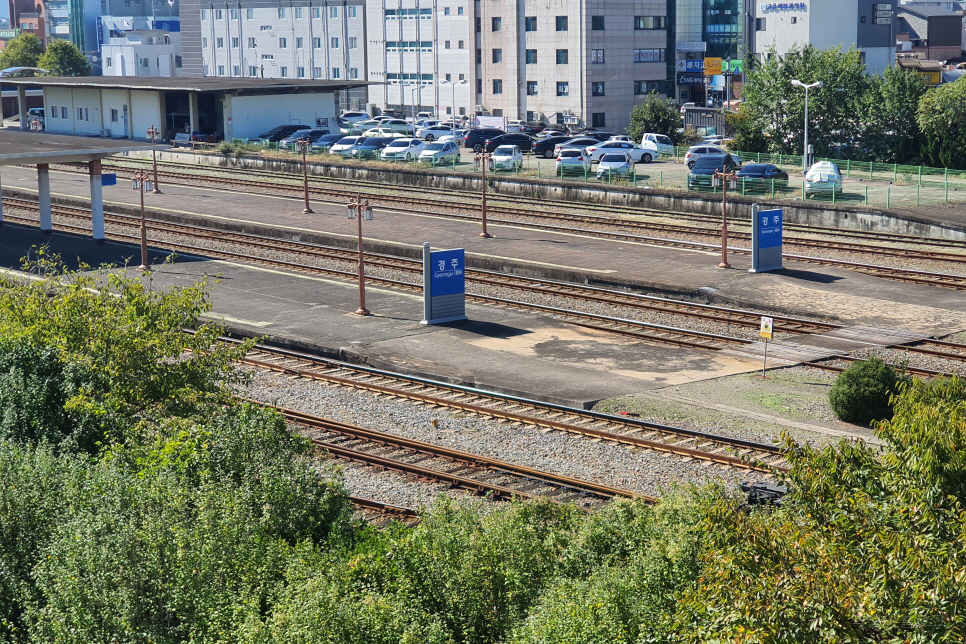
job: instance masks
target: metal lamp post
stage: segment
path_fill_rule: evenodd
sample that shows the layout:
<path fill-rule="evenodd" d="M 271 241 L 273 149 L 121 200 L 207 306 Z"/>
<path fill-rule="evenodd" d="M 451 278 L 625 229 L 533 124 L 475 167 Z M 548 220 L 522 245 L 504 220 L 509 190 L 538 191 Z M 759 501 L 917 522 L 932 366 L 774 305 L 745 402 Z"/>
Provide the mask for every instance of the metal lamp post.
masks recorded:
<path fill-rule="evenodd" d="M 721 254 L 721 261 L 716 268 L 725 269 L 730 269 L 731 265 L 728 262 L 728 257 L 727 253 L 728 247 L 728 233 L 726 209 L 726 205 L 727 187 L 729 182 L 734 180 L 736 175 L 733 171 L 729 171 L 725 165 L 724 171 L 716 171 L 714 175 L 714 180 L 722 183 L 722 221 Z"/>
<path fill-rule="evenodd" d="M 149 266 L 147 242 L 144 199 L 145 182 L 150 183 L 150 175 L 143 171 L 139 170 L 134 173 L 132 180 L 132 188 L 140 190 L 140 242 L 141 258 L 140 271 L 149 270 Z"/>
<path fill-rule="evenodd" d="M 154 187 L 152 191 L 153 194 L 160 194 L 157 169 L 156 154 L 156 150 L 152 150 L 153 172 L 153 179 Z M 160 134 L 159 130 L 152 124 L 145 133 L 149 139 L 153 145 L 156 139 Z"/>
<path fill-rule="evenodd" d="M 315 212 L 310 208 L 309 199 L 309 191 L 307 177 L 307 152 L 311 144 L 310 138 L 303 136 L 296 141 L 297 145 L 302 154 L 303 160 L 303 181 L 304 203 L 304 208 L 301 212 L 304 214 L 311 214 Z"/>
<path fill-rule="evenodd" d="M 450 85 L 452 89 L 452 109 L 451 132 L 455 138 L 456 115 L 457 111 L 455 97 L 455 89 L 457 85 L 465 85 L 469 83 L 466 79 L 458 81 L 442 81 L 440 85 Z"/>
<path fill-rule="evenodd" d="M 809 89 L 816 89 L 825 86 L 821 80 L 810 84 L 806 84 L 796 79 L 792 79 L 790 83 L 794 86 L 804 88 L 805 92 L 804 138 L 803 165 L 803 171 L 807 172 L 809 165 L 808 121 L 808 95 Z"/>
<path fill-rule="evenodd" d="M 412 114 L 413 132 L 413 136 L 415 136 L 416 112 L 416 92 L 420 90 L 427 85 L 420 84 L 410 88 L 411 96 Z"/>
<path fill-rule="evenodd" d="M 481 205 L 482 231 L 478 236 L 482 238 L 489 238 L 492 236 L 487 232 L 486 209 L 487 188 L 486 175 L 487 166 L 491 157 L 491 153 L 485 150 L 490 141 L 486 139 L 482 151 L 476 154 L 475 159 L 476 166 L 482 165 L 482 188 Z"/>
<path fill-rule="evenodd" d="M 368 201 L 360 195 L 357 195 L 354 200 L 347 205 L 348 219 L 356 218 L 358 221 L 358 270 L 359 292 L 359 307 L 354 313 L 363 316 L 367 316 L 372 313 L 366 308 L 365 299 L 365 281 L 363 248 L 362 225 L 362 219 L 373 220 L 373 211 Z"/>

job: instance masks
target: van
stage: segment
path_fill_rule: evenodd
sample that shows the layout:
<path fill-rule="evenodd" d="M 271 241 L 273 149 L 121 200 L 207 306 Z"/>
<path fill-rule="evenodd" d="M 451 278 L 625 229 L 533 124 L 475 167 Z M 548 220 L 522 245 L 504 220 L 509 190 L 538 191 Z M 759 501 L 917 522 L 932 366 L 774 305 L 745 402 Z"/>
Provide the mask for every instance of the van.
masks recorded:
<path fill-rule="evenodd" d="M 674 156 L 674 146 L 670 138 L 665 135 L 654 133 L 645 133 L 642 138 L 641 143 L 641 147 L 655 151 L 658 155 L 665 156 Z"/>

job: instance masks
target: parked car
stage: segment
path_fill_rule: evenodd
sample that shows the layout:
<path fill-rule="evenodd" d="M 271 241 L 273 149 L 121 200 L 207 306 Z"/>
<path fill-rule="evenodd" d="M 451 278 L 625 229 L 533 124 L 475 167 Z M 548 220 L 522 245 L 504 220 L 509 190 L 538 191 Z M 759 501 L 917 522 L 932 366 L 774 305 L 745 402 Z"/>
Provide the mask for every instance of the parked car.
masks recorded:
<path fill-rule="evenodd" d="M 413 125 L 401 119 L 385 119 L 373 128 L 366 132 L 367 136 L 369 131 L 375 130 L 377 132 L 372 135 L 381 136 L 387 136 L 393 134 L 400 134 L 404 136 L 411 136 L 413 132 Z"/>
<path fill-rule="evenodd" d="M 630 155 L 624 151 L 607 153 L 600 157 L 597 173 L 598 180 L 603 179 L 608 179 L 616 176 L 621 177 L 626 176 L 631 173 L 633 165 Z"/>
<path fill-rule="evenodd" d="M 341 114 L 340 119 L 346 122 L 352 123 L 364 121 L 370 118 L 366 112 L 362 111 L 346 111 Z"/>
<path fill-rule="evenodd" d="M 468 131 L 463 140 L 463 146 L 467 148 L 471 148 L 476 152 L 483 152 L 485 141 L 508 133 L 498 128 L 473 128 Z"/>
<path fill-rule="evenodd" d="M 593 138 L 599 142 L 603 142 L 608 140 L 616 134 L 612 132 L 603 132 L 587 128 L 577 133 L 577 136 Z"/>
<path fill-rule="evenodd" d="M 520 127 L 520 133 L 526 134 L 534 136 L 545 128 L 542 124 L 529 124 L 529 123 Z"/>
<path fill-rule="evenodd" d="M 642 147 L 656 151 L 659 156 L 674 156 L 675 150 L 672 140 L 668 136 L 655 133 L 646 133 L 642 136 L 641 145 Z"/>
<path fill-rule="evenodd" d="M 462 145 L 468 130 L 464 129 L 456 129 L 453 133 L 442 136 L 437 139 L 437 142 L 455 142 L 459 145 Z"/>
<path fill-rule="evenodd" d="M 390 144 L 394 139 L 387 137 L 365 137 L 363 141 L 352 146 L 349 151 L 352 157 L 360 159 L 378 159 L 382 150 Z"/>
<path fill-rule="evenodd" d="M 587 147 L 585 151 L 591 158 L 592 162 L 598 162 L 603 155 L 617 153 L 627 154 L 634 163 L 642 162 L 649 163 L 653 160 L 654 156 L 653 151 L 644 149 L 629 142 L 614 140 Z"/>
<path fill-rule="evenodd" d="M 736 167 L 741 167 L 741 160 L 738 155 L 729 153 L 722 149 L 714 146 L 702 145 L 692 146 L 687 152 L 685 156 L 685 162 L 689 169 L 693 168 L 695 162 L 702 157 L 708 155 L 730 155 L 732 158 Z"/>
<path fill-rule="evenodd" d="M 392 140 L 382 151 L 380 156 L 382 160 L 400 160 L 409 161 L 417 158 L 426 146 L 426 143 L 416 138 L 400 138 Z"/>
<path fill-rule="evenodd" d="M 437 164 L 451 162 L 460 158 L 460 151 L 459 144 L 455 141 L 448 141 L 446 142 L 437 141 L 428 143 L 418 156 L 418 161 L 428 163 Z"/>
<path fill-rule="evenodd" d="M 680 112 L 683 116 L 684 115 L 687 108 L 692 108 L 697 107 L 697 104 L 693 102 L 687 102 L 681 105 Z"/>
<path fill-rule="evenodd" d="M 516 171 L 522 168 L 523 160 L 523 155 L 519 146 L 515 145 L 502 145 L 493 149 L 490 159 L 491 169 L 496 170 L 507 169 Z"/>
<path fill-rule="evenodd" d="M 389 109 L 385 109 L 381 111 L 380 116 L 397 119 L 404 119 L 406 115 L 402 112 L 397 110 Z"/>
<path fill-rule="evenodd" d="M 583 149 L 570 148 L 559 151 L 555 165 L 555 169 L 558 174 L 562 174 L 570 172 L 578 172 L 582 174 L 588 172 L 591 168 L 591 161 L 589 155 L 585 154 Z"/>
<path fill-rule="evenodd" d="M 302 125 L 291 124 L 287 125 L 281 125 L 265 133 L 258 136 L 258 139 L 272 143 L 276 143 L 292 135 L 296 132 L 302 130 L 307 130 L 312 129 L 307 125 Z"/>
<path fill-rule="evenodd" d="M 320 137 L 311 145 L 312 149 L 330 148 L 346 136 L 341 133 L 335 133 L 333 134 L 327 134 Z"/>
<path fill-rule="evenodd" d="M 45 123 L 44 116 L 44 108 L 40 107 L 36 107 L 27 109 L 27 120 L 28 124 L 36 120 L 40 125 L 42 129 Z"/>
<path fill-rule="evenodd" d="M 313 143 L 321 137 L 329 134 L 329 130 L 325 129 L 311 129 L 307 130 L 300 130 L 290 136 L 279 141 L 279 147 L 282 149 L 296 149 L 296 142 L 303 138 L 308 138 L 310 143 Z"/>
<path fill-rule="evenodd" d="M 425 120 L 430 120 L 434 118 L 432 113 L 430 112 L 417 112 L 416 117 L 414 117 L 418 120 L 422 119 Z"/>
<path fill-rule="evenodd" d="M 534 140 L 530 135 L 519 133 L 509 133 L 489 139 L 485 144 L 487 152 L 492 152 L 499 147 L 507 145 L 514 145 L 520 148 L 522 152 L 529 152 L 533 146 Z"/>
<path fill-rule="evenodd" d="M 742 169 L 735 175 L 739 181 L 752 182 L 770 182 L 774 180 L 776 184 L 787 185 L 789 178 L 787 173 L 774 165 L 768 164 L 749 164 L 741 168 Z"/>
<path fill-rule="evenodd" d="M 706 154 L 699 158 L 690 166 L 690 170 L 687 181 L 687 186 L 689 190 L 696 189 L 711 189 L 714 174 L 717 172 L 733 171 L 735 167 L 733 156 L 722 152 L 722 154 Z"/>
<path fill-rule="evenodd" d="M 444 136 L 451 135 L 455 128 L 438 123 L 431 126 L 421 128 L 416 131 L 416 136 L 430 142 Z"/>
<path fill-rule="evenodd" d="M 619 141 L 633 143 L 632 139 L 627 135 L 615 135 L 610 137 L 607 141 Z"/>
<path fill-rule="evenodd" d="M 588 137 L 580 137 L 576 138 L 572 138 L 565 142 L 555 145 L 555 155 L 559 158 L 560 151 L 567 149 L 577 149 L 581 151 L 590 146 L 602 143 L 596 139 Z"/>
<path fill-rule="evenodd" d="M 833 163 L 826 161 L 821 161 L 813 164 L 809 169 L 805 177 L 805 189 L 806 195 L 810 194 L 825 193 L 842 193 L 842 176 L 838 166 Z"/>
<path fill-rule="evenodd" d="M 554 157 L 556 153 L 555 149 L 558 144 L 566 143 L 572 137 L 565 135 L 554 135 L 536 140 L 531 148 L 531 153 L 537 155 L 542 156 L 549 159 Z"/>
<path fill-rule="evenodd" d="M 356 145 L 364 142 L 367 137 L 363 136 L 348 136 L 340 139 L 330 147 L 330 153 L 335 154 L 340 154 L 348 152 L 349 149 Z"/>

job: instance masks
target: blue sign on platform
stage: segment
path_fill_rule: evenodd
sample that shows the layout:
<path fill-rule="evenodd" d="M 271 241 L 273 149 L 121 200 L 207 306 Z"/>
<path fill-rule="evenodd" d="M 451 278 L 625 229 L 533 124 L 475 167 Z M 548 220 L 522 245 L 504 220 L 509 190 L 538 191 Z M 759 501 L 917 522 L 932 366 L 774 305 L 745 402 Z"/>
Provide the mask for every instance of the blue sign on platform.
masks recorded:
<path fill-rule="evenodd" d="M 451 249 L 432 252 L 427 242 L 423 248 L 424 272 L 424 324 L 434 324 L 466 319 L 465 310 L 465 249 Z"/>
<path fill-rule="evenodd" d="M 109 173 L 105 174 L 101 174 L 101 186 L 112 186 L 117 184 L 117 175 L 114 173 Z"/>
<path fill-rule="evenodd" d="M 453 249 L 451 250 L 436 251 L 431 253 L 432 289 L 432 296 L 450 295 L 460 293 L 465 293 L 465 274 L 464 270 L 465 260 L 465 254 L 464 249 Z"/>
<path fill-rule="evenodd" d="M 782 251 L 783 213 L 782 209 L 760 210 L 756 203 L 752 209 L 753 213 L 752 238 L 752 262 L 753 266 L 750 272 L 759 272 L 782 269 Z"/>

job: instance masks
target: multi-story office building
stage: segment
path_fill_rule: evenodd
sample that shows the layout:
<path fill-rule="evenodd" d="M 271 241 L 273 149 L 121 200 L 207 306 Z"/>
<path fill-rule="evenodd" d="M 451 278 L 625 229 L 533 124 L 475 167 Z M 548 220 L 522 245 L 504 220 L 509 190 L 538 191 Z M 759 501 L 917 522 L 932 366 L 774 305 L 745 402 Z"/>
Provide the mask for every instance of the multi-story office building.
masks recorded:
<path fill-rule="evenodd" d="M 103 76 L 141 76 L 174 77 L 181 76 L 180 33 L 180 23 L 178 18 L 166 18 L 101 16 L 98 31 L 100 38 L 100 65 Z"/>

